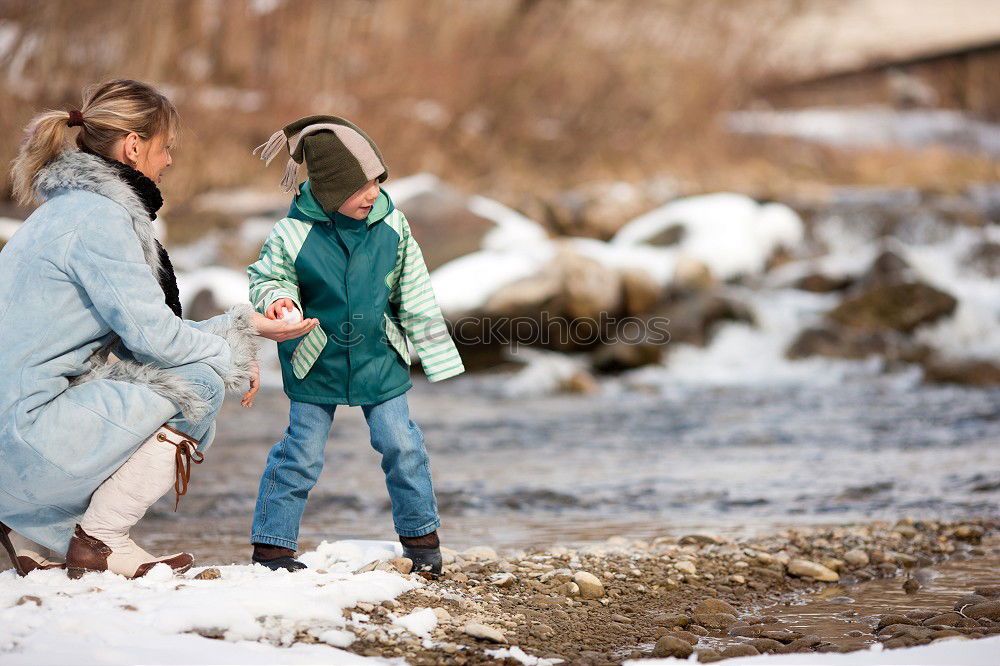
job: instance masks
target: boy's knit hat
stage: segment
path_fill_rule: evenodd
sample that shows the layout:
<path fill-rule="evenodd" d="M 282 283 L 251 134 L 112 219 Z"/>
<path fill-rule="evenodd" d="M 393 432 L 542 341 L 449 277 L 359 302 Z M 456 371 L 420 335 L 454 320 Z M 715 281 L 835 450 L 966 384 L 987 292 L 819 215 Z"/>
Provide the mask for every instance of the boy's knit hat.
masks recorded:
<path fill-rule="evenodd" d="M 253 153 L 260 151 L 261 158 L 267 165 L 286 147 L 290 156 L 281 184 L 286 191 L 298 190 L 299 169 L 305 159 L 313 194 L 325 211 L 332 214 L 351 196 L 373 178 L 383 183 L 389 175 L 382 156 L 374 141 L 356 125 L 341 117 L 325 115 L 313 115 L 297 120 L 274 133 L 267 142 L 256 148 Z"/>

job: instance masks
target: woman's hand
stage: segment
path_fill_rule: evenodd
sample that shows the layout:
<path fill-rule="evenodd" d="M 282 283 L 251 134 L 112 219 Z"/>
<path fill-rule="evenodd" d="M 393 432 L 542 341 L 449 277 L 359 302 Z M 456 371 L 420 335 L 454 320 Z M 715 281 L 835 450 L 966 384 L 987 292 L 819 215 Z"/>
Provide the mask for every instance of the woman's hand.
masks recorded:
<path fill-rule="evenodd" d="M 301 337 L 309 332 L 319 324 L 319 320 L 314 318 L 308 319 L 292 324 L 284 322 L 279 319 L 272 319 L 254 312 L 252 323 L 260 336 L 279 342 Z"/>
<path fill-rule="evenodd" d="M 260 375 L 259 364 L 253 360 L 251 368 L 252 372 L 250 380 L 250 389 L 242 396 L 241 405 L 248 408 L 252 407 L 254 399 L 260 388 Z"/>

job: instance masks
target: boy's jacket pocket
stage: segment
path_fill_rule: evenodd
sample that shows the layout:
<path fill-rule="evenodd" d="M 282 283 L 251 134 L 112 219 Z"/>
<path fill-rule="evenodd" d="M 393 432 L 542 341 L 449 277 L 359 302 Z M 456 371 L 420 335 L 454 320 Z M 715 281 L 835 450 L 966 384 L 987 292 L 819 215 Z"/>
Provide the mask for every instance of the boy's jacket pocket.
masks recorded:
<path fill-rule="evenodd" d="M 317 326 L 303 337 L 294 350 L 291 361 L 294 376 L 301 380 L 307 375 L 319 357 L 327 342 L 327 336 L 321 326 Z"/>

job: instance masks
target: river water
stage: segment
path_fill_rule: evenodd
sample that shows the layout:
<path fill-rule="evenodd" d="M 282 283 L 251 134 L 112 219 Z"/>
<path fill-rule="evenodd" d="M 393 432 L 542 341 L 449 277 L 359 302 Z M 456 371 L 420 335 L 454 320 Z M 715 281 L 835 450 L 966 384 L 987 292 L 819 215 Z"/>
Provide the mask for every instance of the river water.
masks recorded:
<path fill-rule="evenodd" d="M 443 524 L 442 541 L 455 549 L 482 543 L 501 548 L 592 543 L 617 535 L 638 538 L 703 530 L 734 536 L 754 534 L 790 524 L 823 524 L 899 518 L 958 518 L 1000 515 L 1000 391 L 923 385 L 913 374 L 850 376 L 837 382 L 713 387 L 637 388 L 624 378 L 603 380 L 599 394 L 509 398 L 509 374 L 495 373 L 462 376 L 436 385 L 419 379 L 409 394 L 412 415 L 426 436 Z M 175 515 L 171 501 L 158 502 L 136 532 L 155 548 L 181 546 L 195 551 L 202 561 L 246 561 L 249 528 L 258 482 L 268 451 L 287 425 L 288 400 L 279 389 L 265 388 L 250 411 L 229 400 L 220 416 L 218 434 L 204 464 L 194 469 L 191 488 Z M 307 505 L 299 548 L 311 548 L 323 539 L 394 538 L 383 476 L 359 408 L 339 408 L 327 449 L 324 472 Z"/>

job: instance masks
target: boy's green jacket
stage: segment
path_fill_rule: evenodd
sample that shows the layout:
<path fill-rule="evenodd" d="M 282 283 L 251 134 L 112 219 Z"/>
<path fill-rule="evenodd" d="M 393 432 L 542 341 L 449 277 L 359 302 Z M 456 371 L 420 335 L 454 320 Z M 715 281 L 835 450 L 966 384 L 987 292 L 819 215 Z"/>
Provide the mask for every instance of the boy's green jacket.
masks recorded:
<path fill-rule="evenodd" d="M 304 318 L 317 318 L 321 324 L 304 337 L 278 343 L 285 393 L 292 399 L 309 403 L 361 405 L 378 404 L 410 389 L 407 336 L 412 343 L 431 382 L 458 375 L 465 369 L 437 304 L 422 255 L 405 218 L 383 190 L 366 219 L 360 221 L 337 213 L 328 216 L 312 195 L 308 180 L 295 198 L 287 217 L 279 221 L 267 238 L 257 261 L 248 267 L 251 301 L 261 314 L 277 299 L 288 298 L 295 302 Z"/>

